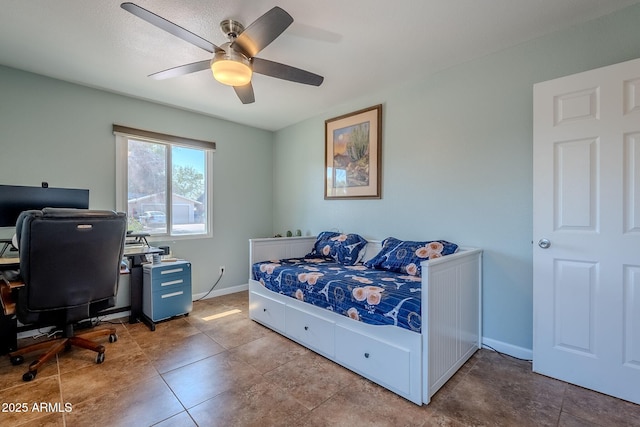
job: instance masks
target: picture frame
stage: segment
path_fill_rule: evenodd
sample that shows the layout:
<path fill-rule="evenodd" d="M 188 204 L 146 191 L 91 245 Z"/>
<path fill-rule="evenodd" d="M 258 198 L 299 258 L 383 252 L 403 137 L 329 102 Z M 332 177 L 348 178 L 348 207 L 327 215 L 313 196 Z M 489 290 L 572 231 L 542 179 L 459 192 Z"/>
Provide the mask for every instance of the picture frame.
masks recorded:
<path fill-rule="evenodd" d="M 335 199 L 381 199 L 381 191 L 382 105 L 380 104 L 337 117 L 325 120 L 325 161 L 324 198 L 328 200 Z"/>

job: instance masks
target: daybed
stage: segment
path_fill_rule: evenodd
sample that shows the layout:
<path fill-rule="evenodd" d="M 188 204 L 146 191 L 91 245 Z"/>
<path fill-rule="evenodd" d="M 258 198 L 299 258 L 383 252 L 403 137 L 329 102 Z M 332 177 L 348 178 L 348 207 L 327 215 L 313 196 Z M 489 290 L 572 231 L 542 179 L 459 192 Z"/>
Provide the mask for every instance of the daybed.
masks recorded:
<path fill-rule="evenodd" d="M 364 241 L 364 248 L 351 259 L 326 259 L 321 248 L 321 239 L 334 234 L 324 232 L 317 237 L 264 238 L 250 240 L 249 314 L 252 319 L 419 405 L 428 404 L 434 393 L 480 348 L 481 326 L 481 249 L 457 248 L 455 253 L 423 261 L 415 272 L 415 265 L 396 271 L 379 270 L 381 256 L 388 253 L 390 238 L 383 241 Z M 387 298 L 394 289 L 404 289 L 405 295 Z M 382 307 L 381 294 L 391 303 Z M 364 263 L 371 265 L 377 263 L 376 269 L 366 268 Z M 342 289 L 333 285 L 344 281 Z"/>

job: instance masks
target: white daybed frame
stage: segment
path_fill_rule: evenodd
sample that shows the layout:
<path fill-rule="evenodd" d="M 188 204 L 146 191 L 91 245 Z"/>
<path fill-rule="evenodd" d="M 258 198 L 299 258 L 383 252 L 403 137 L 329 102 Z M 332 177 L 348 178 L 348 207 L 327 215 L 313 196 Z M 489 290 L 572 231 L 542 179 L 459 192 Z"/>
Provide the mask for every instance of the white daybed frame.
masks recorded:
<path fill-rule="evenodd" d="M 393 326 L 372 326 L 269 290 L 253 279 L 250 271 L 249 288 L 249 312 L 250 318 L 419 405 L 428 404 L 433 395 L 481 346 L 481 249 L 462 248 L 454 254 L 422 263 L 422 308 L 427 307 L 426 314 L 423 309 L 421 334 Z M 301 257 L 311 252 L 316 237 L 295 237 L 291 238 L 263 238 L 250 240 L 250 268 L 254 262 Z M 381 241 L 370 241 L 366 248 L 365 260 L 372 258 L 381 248 Z"/>

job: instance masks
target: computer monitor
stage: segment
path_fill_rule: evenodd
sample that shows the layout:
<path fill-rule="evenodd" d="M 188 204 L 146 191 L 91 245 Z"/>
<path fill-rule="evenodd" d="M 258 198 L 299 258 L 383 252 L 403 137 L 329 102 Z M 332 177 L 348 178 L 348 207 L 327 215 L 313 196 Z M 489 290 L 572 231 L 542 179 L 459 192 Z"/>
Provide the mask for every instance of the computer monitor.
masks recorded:
<path fill-rule="evenodd" d="M 89 190 L 85 189 L 50 188 L 44 182 L 42 187 L 6 185 L 0 185 L 0 227 L 14 227 L 21 212 L 33 209 L 40 210 L 47 207 L 88 209 L 89 205 Z"/>

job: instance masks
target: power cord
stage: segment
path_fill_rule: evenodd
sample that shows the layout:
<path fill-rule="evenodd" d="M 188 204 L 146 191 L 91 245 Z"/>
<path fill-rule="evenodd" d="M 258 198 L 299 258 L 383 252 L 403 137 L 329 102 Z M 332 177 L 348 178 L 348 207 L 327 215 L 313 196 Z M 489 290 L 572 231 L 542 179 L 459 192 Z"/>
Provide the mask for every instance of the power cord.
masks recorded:
<path fill-rule="evenodd" d="M 505 358 L 510 358 L 514 359 L 531 363 L 532 361 L 533 360 L 521 358 L 510 355 L 503 353 L 488 345 L 483 343 L 482 346 L 483 348 L 487 348 L 495 352 L 499 355 Z"/>
<path fill-rule="evenodd" d="M 38 328 L 36 334 L 24 338 L 30 338 L 34 340 L 36 340 L 44 336 L 46 336 L 46 338 L 50 338 L 54 337 L 58 334 L 62 334 L 64 330 L 53 328 L 52 328 L 47 331 L 45 331 L 40 328 Z"/>
<path fill-rule="evenodd" d="M 207 297 L 214 289 L 220 281 L 224 274 L 225 270 L 224 268 L 221 268 L 219 277 L 218 278 L 207 293 L 201 297 L 195 300 L 194 301 L 194 302 L 199 301 Z"/>

